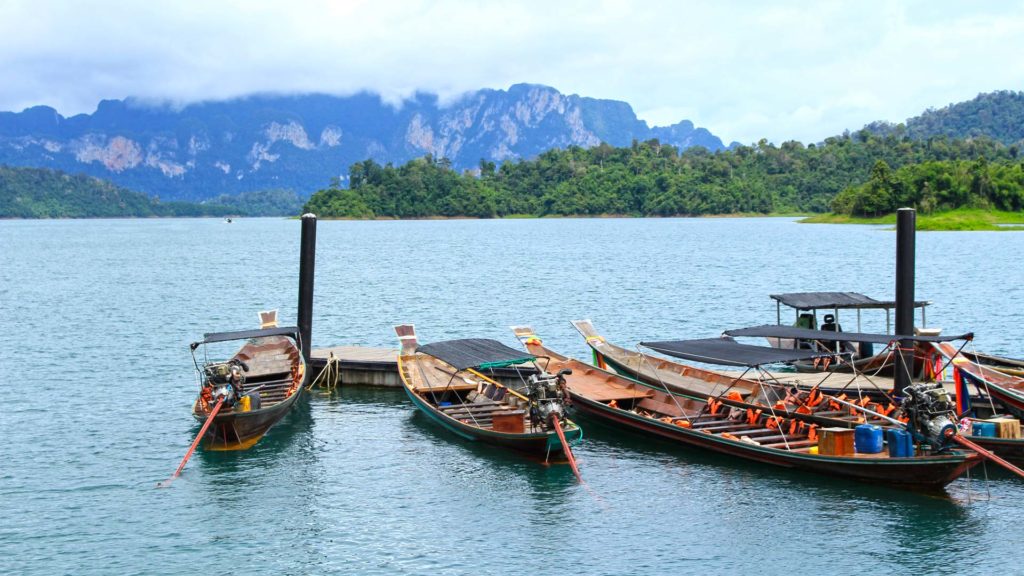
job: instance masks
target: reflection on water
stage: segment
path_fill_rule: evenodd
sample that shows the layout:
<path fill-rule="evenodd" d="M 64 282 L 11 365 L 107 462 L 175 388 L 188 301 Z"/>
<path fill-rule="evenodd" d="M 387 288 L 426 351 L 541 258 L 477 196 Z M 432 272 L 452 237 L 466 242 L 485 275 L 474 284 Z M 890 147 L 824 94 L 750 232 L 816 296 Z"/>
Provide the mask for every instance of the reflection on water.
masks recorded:
<path fill-rule="evenodd" d="M 1015 568 L 1024 482 L 993 470 L 986 486 L 980 470 L 938 497 L 772 468 L 623 431 L 581 417 L 585 439 L 575 449 L 586 485 L 578 485 L 567 465 L 545 465 L 524 456 L 460 439 L 416 412 L 400 390 L 315 391 L 251 450 L 241 453 L 199 451 L 170 490 L 152 488 L 172 471 L 199 429 L 188 411 L 196 390 L 187 345 L 206 332 L 254 327 L 256 310 L 280 308 L 283 323 L 294 317 L 299 222 L 245 218 L 226 228 L 217 220 L 0 222 L 0 286 L 8 329 L 0 332 L 0 361 L 9 377 L 0 448 L 0 574 L 269 573 L 445 574 L 706 572 L 766 574 L 864 572 L 987 572 Z M 413 321 L 426 342 L 455 337 L 490 337 L 515 344 L 507 325 L 531 323 L 552 348 L 582 358 L 590 357 L 568 320 L 590 317 L 615 342 L 717 335 L 724 328 L 775 321 L 769 293 L 845 289 L 885 298 L 893 289 L 894 235 L 869 226 L 800 226 L 784 219 L 321 222 L 313 339 L 318 343 L 394 346 L 393 324 Z M 1022 357 L 1017 328 L 1024 323 L 1024 234 L 948 234 L 918 235 L 918 294 L 935 302 L 928 315 L 930 325 L 977 333 L 980 350 Z M 1000 282 L 977 282 L 985 270 L 1000 270 Z"/>

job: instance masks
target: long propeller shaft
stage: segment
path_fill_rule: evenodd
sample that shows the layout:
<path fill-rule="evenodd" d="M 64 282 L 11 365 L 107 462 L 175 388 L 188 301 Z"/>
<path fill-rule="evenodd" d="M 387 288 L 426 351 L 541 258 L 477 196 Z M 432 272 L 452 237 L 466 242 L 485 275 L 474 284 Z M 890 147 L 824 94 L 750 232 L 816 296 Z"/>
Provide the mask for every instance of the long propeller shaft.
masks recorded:
<path fill-rule="evenodd" d="M 575 459 L 557 416 L 552 416 L 551 420 L 554 428 L 563 448 L 563 450 L 572 469 L 578 481 L 582 483 L 583 481 L 575 460 Z"/>
<path fill-rule="evenodd" d="M 188 461 L 194 452 L 200 441 L 218 413 L 224 402 L 225 397 L 221 397 L 214 406 L 205 422 L 175 471 L 168 479 L 158 484 L 157 487 L 168 487 L 180 474 Z"/>
<path fill-rule="evenodd" d="M 1007 461 L 959 434 L 951 435 L 952 440 L 978 453 L 982 456 L 994 462 L 1024 479 L 1024 470 Z"/>

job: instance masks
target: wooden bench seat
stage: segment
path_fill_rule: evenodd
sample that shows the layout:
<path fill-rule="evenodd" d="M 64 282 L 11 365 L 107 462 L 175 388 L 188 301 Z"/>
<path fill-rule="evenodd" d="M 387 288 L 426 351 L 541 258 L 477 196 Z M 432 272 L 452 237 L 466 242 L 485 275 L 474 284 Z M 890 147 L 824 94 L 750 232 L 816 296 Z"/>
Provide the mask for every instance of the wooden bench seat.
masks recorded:
<path fill-rule="evenodd" d="M 800 451 L 807 451 L 812 446 L 817 446 L 817 440 L 809 440 L 804 437 L 794 437 L 798 439 L 789 439 L 788 446 L 794 451 L 798 451 L 797 449 L 805 449 Z M 787 443 L 783 442 L 775 442 L 777 443 L 762 444 L 763 447 L 776 448 L 786 448 Z"/>
<path fill-rule="evenodd" d="M 440 407 L 440 411 L 448 415 L 465 414 L 490 414 L 494 412 L 502 410 L 504 408 L 496 406 L 452 405 L 454 406 L 448 406 Z"/>
<path fill-rule="evenodd" d="M 685 413 L 678 405 L 673 402 L 664 402 L 656 400 L 654 398 L 646 397 L 636 404 L 637 408 L 675 417 L 681 416 Z"/>
<path fill-rule="evenodd" d="M 709 429 L 716 426 L 729 426 L 741 424 L 742 422 L 726 418 L 720 418 L 710 420 L 694 423 L 693 428 L 698 429 Z"/>
<path fill-rule="evenodd" d="M 424 386 L 416 386 L 412 389 L 415 393 L 428 394 L 432 393 L 437 394 L 449 391 L 469 391 L 477 389 L 477 384 L 454 384 L 448 385 L 440 384 L 436 386 L 432 386 L 428 385 Z"/>
<path fill-rule="evenodd" d="M 807 438 L 805 437 L 784 435 L 780 434 L 776 434 L 778 435 L 764 436 L 756 439 L 761 443 L 767 442 L 767 444 L 761 444 L 771 446 L 777 444 L 785 445 L 784 440 L 788 440 L 790 444 L 798 438 Z"/>

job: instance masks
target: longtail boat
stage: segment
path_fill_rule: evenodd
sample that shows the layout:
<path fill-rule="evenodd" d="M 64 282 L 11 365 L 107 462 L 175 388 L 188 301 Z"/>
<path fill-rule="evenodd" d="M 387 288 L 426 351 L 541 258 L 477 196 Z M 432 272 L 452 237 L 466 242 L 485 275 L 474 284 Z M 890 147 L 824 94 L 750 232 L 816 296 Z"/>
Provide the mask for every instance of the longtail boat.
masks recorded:
<path fill-rule="evenodd" d="M 757 363 L 784 363 L 796 360 L 829 359 L 832 353 L 811 351 L 735 345 L 748 353 L 743 362 L 733 364 L 747 369 L 741 377 L 677 362 L 642 352 L 638 349 L 630 350 L 611 343 L 598 333 L 590 320 L 576 320 L 571 323 L 585 339 L 592 352 L 595 365 L 653 386 L 692 396 L 714 399 L 730 406 L 763 410 L 768 405 L 784 412 L 800 410 L 811 420 L 826 426 L 855 426 L 862 423 L 883 424 L 884 420 L 870 413 L 838 405 L 838 401 L 847 399 L 847 387 L 839 383 L 829 387 L 826 377 L 816 380 L 814 388 L 802 389 L 780 383 L 769 373 L 751 368 L 758 368 Z M 880 388 L 870 395 L 858 387 L 850 393 L 861 408 L 872 408 L 886 416 L 897 408 Z M 823 394 L 834 394 L 838 399 L 822 402 Z M 720 344 L 722 339 L 709 339 L 707 344 L 712 347 Z M 716 364 L 713 351 L 704 361 Z M 754 360 L 754 365 L 745 364 L 746 360 Z"/>
<path fill-rule="evenodd" d="M 214 415 L 204 434 L 204 446 L 211 450 L 245 450 L 256 444 L 270 428 L 284 417 L 300 397 L 307 368 L 302 355 L 298 327 L 273 327 L 266 329 L 205 334 L 203 340 L 190 345 L 200 385 L 200 392 L 193 404 L 192 414 L 199 422 L 205 422 Z M 244 342 L 234 355 L 225 360 L 209 360 L 208 348 L 211 344 L 236 341 Z M 197 358 L 197 349 L 203 349 L 202 362 Z"/>
<path fill-rule="evenodd" d="M 538 367 L 532 354 L 509 347 L 491 339 L 458 339 L 419 345 L 413 325 L 400 325 L 395 328 L 402 344 L 398 360 L 399 373 L 406 393 L 415 406 L 446 429 L 468 440 L 480 441 L 548 457 L 562 453 L 573 463 L 570 444 L 582 439 L 582 430 L 566 416 L 565 405 L 568 397 L 564 389 L 564 374 L 553 375 Z M 493 368 L 519 365 L 533 362 L 529 377 L 524 375 L 525 394 L 516 391 L 486 376 L 482 371 Z"/>
<path fill-rule="evenodd" d="M 1011 375 L 991 367 L 971 361 L 969 357 L 950 345 L 937 342 L 934 346 L 936 354 L 950 362 L 955 370 L 959 371 L 959 375 L 966 375 L 968 379 L 984 390 L 995 399 L 1005 405 L 1012 411 L 1019 415 L 1024 414 L 1024 378 Z"/>
<path fill-rule="evenodd" d="M 893 425 L 885 417 L 900 417 L 898 402 L 889 392 L 880 388 L 864 390 L 858 387 L 855 392 L 845 388 L 826 385 L 829 374 L 817 383 L 816 389 L 800 390 L 787 389 L 774 395 L 771 390 L 776 388 L 769 379 L 735 377 L 623 348 L 606 341 L 589 320 L 579 320 L 572 323 L 585 338 L 593 353 L 594 364 L 658 388 L 665 388 L 685 394 L 708 398 L 725 406 L 764 411 L 770 405 L 776 414 L 788 418 L 799 417 L 823 426 L 852 428 L 865 423 L 888 428 Z M 975 365 L 956 355 L 958 349 L 947 343 L 934 341 L 938 337 L 926 337 L 926 343 L 945 356 L 957 358 L 953 365 L 966 367 L 967 378 L 976 384 L 990 380 L 996 383 L 990 386 L 979 386 L 986 394 L 1004 404 L 1002 398 L 1012 398 L 1014 385 L 1024 394 L 1020 380 L 983 366 Z M 1016 462 L 1024 462 L 1024 439 L 991 437 L 972 435 L 968 422 L 962 428 L 966 438 L 1001 457 Z M 957 389 L 958 413 L 964 414 L 968 407 L 962 401 L 968 395 L 965 389 Z M 942 369 L 930 369 L 933 378 Z M 998 413 L 998 408 L 992 406 L 992 414 Z"/>
<path fill-rule="evenodd" d="M 965 356 L 973 362 L 1009 375 L 1024 378 L 1024 360 L 982 353 L 975 351 L 973 352 L 961 351 L 961 354 Z"/>
<path fill-rule="evenodd" d="M 1011 375 L 990 366 L 972 361 L 972 356 L 945 343 L 933 343 L 935 355 L 934 359 L 943 364 L 938 366 L 932 371 L 937 374 L 945 373 L 947 367 L 951 369 L 958 400 L 958 411 L 965 413 L 970 412 L 972 408 L 967 385 L 972 384 L 989 399 L 1005 406 L 1012 415 L 1018 418 L 1024 415 L 1024 378 Z M 1009 460 L 1024 462 L 1024 426 L 1011 437 L 995 437 L 972 435 L 967 437 L 981 446 Z M 993 402 L 988 407 L 995 416 L 999 410 Z"/>
<path fill-rule="evenodd" d="M 550 369 L 573 371 L 565 379 L 575 409 L 615 425 L 750 460 L 864 481 L 930 490 L 940 489 L 982 460 L 978 453 L 942 446 L 939 450 L 921 444 L 914 456 L 892 457 L 886 451 L 870 454 L 834 455 L 818 453 L 822 434 L 815 426 L 774 415 L 770 410 L 754 414 L 745 410 L 715 407 L 705 399 L 686 395 L 621 376 L 561 355 L 547 348 L 528 326 L 513 328 L 529 352 L 539 357 L 551 357 Z"/>

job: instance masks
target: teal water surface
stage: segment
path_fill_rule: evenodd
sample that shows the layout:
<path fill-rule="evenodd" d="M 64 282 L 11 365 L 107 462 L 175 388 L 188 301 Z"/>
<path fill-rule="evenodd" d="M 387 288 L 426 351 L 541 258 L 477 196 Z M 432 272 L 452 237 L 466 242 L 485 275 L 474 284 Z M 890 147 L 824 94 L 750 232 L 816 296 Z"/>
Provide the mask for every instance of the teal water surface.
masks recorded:
<path fill-rule="evenodd" d="M 171 489 L 154 489 L 174 468 L 198 429 L 188 411 L 196 390 L 188 344 L 206 332 L 256 327 L 256 310 L 279 308 L 284 323 L 294 323 L 300 223 L 294 220 L 244 219 L 233 222 L 195 220 L 0 221 L 0 353 L 6 404 L 0 415 L 0 574 L 546 574 L 755 573 L 1013 573 L 1020 570 L 1024 483 L 990 467 L 954 482 L 943 496 L 920 494 L 759 466 L 610 429 L 588 419 L 577 455 L 587 484 L 579 486 L 567 466 L 552 466 L 457 439 L 415 412 L 399 390 L 346 388 L 331 394 L 315 393 L 255 447 L 246 453 L 198 453 Z M 586 359 L 586 348 L 568 321 L 588 317 L 612 340 L 627 345 L 646 339 L 717 336 L 722 329 L 776 321 L 769 293 L 821 290 L 859 291 L 881 298 L 893 294 L 894 233 L 872 226 L 800 225 L 788 219 L 543 220 L 319 223 L 313 345 L 396 346 L 392 325 L 412 321 L 425 341 L 459 337 L 493 337 L 515 346 L 508 325 L 532 324 L 550 347 Z M 1024 358 L 1020 337 L 1024 319 L 1024 235 L 1013 233 L 918 233 L 917 296 L 933 300 L 927 323 L 952 332 L 974 330 L 979 350 Z M 864 330 L 884 330 L 884 315 L 864 314 Z M 848 331 L 856 318 L 841 318 Z"/>

